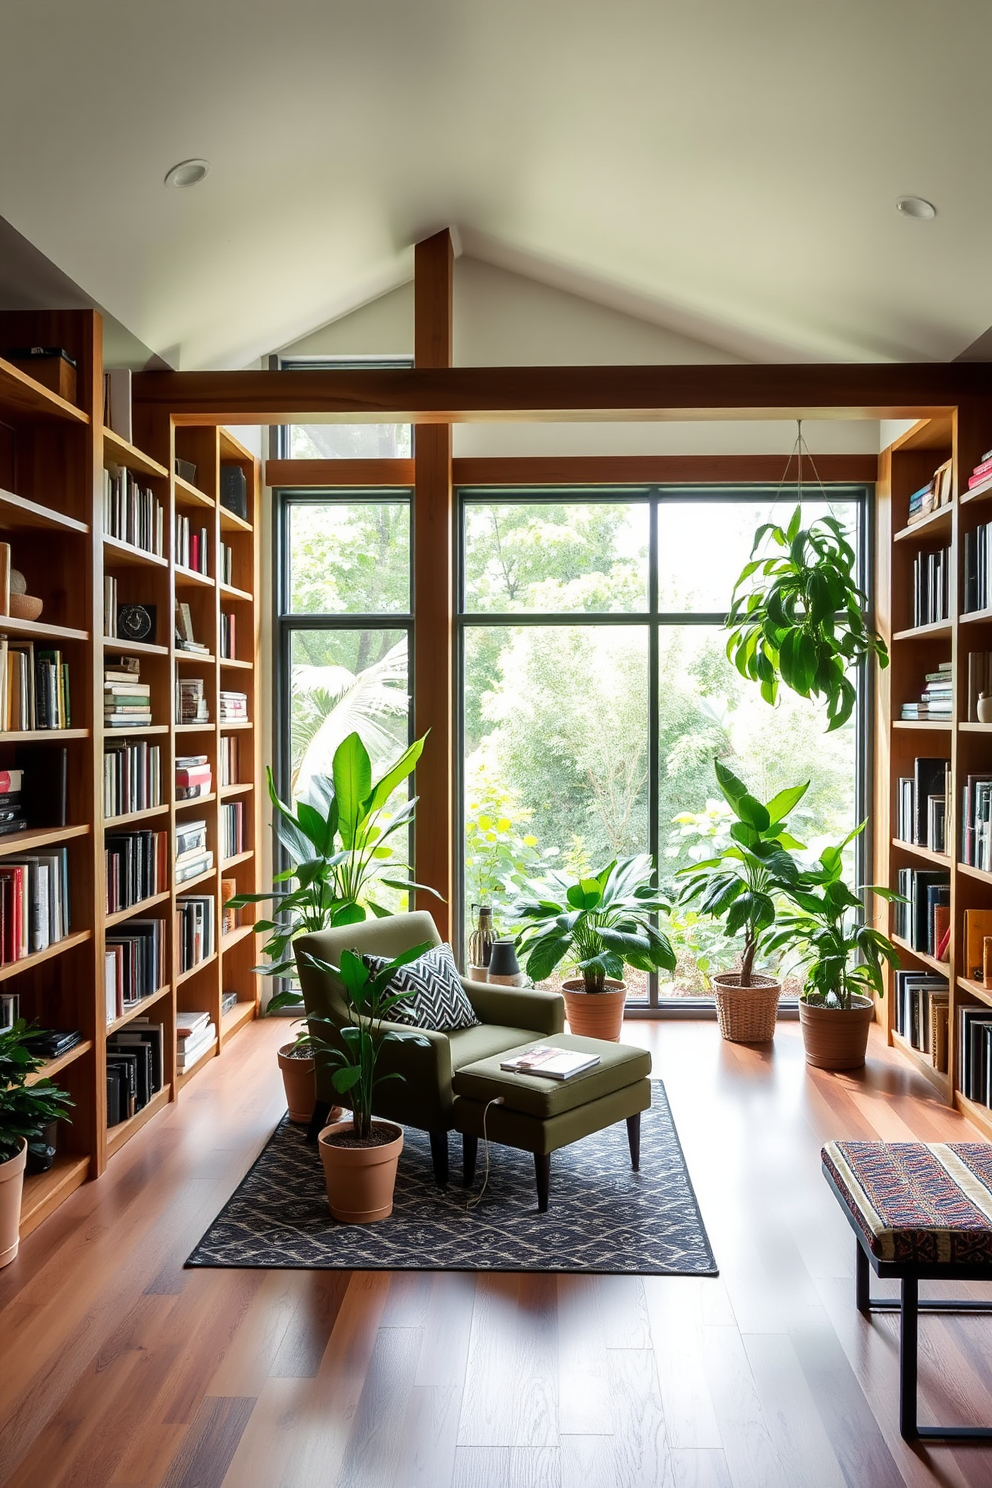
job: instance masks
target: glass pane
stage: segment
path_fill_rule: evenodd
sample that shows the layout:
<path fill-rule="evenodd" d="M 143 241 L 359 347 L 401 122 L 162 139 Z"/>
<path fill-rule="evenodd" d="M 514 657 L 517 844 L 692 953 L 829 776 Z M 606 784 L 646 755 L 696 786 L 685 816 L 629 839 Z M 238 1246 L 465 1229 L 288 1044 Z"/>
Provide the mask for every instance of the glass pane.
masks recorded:
<path fill-rule="evenodd" d="M 658 532 L 659 611 L 673 613 L 684 611 L 723 613 L 729 609 L 734 584 L 749 558 L 756 530 L 767 521 L 786 526 L 795 506 L 794 494 L 785 494 L 776 500 L 738 501 L 664 499 L 659 503 Z M 803 500 L 804 523 L 808 526 L 813 520 L 827 514 L 837 517 L 848 529 L 849 539 L 857 549 L 857 503 Z"/>
<path fill-rule="evenodd" d="M 405 424 L 329 424 L 288 425 L 288 457 L 296 459 L 409 458 L 412 453 L 412 426 Z"/>
<path fill-rule="evenodd" d="M 763 702 L 758 688 L 741 677 L 725 657 L 726 632 L 719 626 L 665 626 L 660 631 L 659 666 L 659 808 L 662 878 L 728 843 L 731 814 L 716 785 L 713 760 L 718 756 L 745 781 L 754 795 L 764 803 L 782 788 L 810 781 L 809 791 L 789 819 L 793 832 L 815 857 L 827 843 L 839 843 L 856 823 L 856 732 L 853 720 L 840 730 L 826 734 L 824 709 L 782 688 L 777 708 Z M 674 981 L 660 984 L 661 997 L 709 995 L 709 974 L 720 969 L 732 970 L 742 942 L 726 939 L 721 926 L 689 910 L 677 910 L 672 925 L 679 961 Z M 848 849 L 848 882 L 855 882 L 854 848 Z M 789 985 L 786 994 L 796 995 L 798 987 Z"/>
<path fill-rule="evenodd" d="M 466 611 L 639 612 L 647 610 L 647 583 L 649 516 L 647 504 L 586 502 L 573 504 L 468 502 L 465 508 L 465 583 Z"/>
<path fill-rule="evenodd" d="M 291 502 L 289 508 L 290 534 L 290 606 L 293 613 L 407 613 L 410 608 L 410 505 L 405 500 L 388 502 Z"/>
<path fill-rule="evenodd" d="M 472 903 L 492 903 L 498 933 L 508 933 L 513 924 L 511 907 L 529 882 L 541 882 L 556 870 L 570 876 L 604 867 L 612 857 L 647 850 L 648 710 L 648 632 L 646 627 L 469 627 L 465 634 L 465 925 L 472 929 Z M 647 980 L 632 973 L 631 996 L 645 996 Z"/>

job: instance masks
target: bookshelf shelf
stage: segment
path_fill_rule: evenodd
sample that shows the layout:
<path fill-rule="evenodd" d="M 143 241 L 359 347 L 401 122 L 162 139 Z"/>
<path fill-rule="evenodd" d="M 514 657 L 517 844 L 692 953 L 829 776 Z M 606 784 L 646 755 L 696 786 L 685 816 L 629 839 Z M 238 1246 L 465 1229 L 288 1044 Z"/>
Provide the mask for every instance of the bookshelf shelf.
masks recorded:
<path fill-rule="evenodd" d="M 213 733 L 215 726 L 212 722 L 199 722 L 201 723 L 181 724 L 175 725 L 175 734 L 183 734 Z"/>
<path fill-rule="evenodd" d="M 935 852 L 928 848 L 907 842 L 894 836 L 892 840 L 892 846 L 912 855 L 934 864 L 939 867 L 949 868 L 951 861 L 949 855 Z"/>
<path fill-rule="evenodd" d="M 240 782 L 221 787 L 220 792 L 221 799 L 233 797 L 253 791 L 255 785 L 251 782 Z"/>
<path fill-rule="evenodd" d="M 107 914 L 104 923 L 108 927 L 123 923 L 131 918 L 142 916 L 156 906 L 165 903 L 171 896 L 171 890 L 166 890 L 119 911 Z"/>
<path fill-rule="evenodd" d="M 227 657 L 220 657 L 220 664 L 222 668 L 237 668 L 249 670 L 253 670 L 253 662 Z"/>
<path fill-rule="evenodd" d="M 893 1042 L 915 1066 L 941 1093 L 946 1099 L 950 1091 L 949 1076 L 936 1068 L 928 1055 L 915 1048 L 910 1041 L 897 1031 L 893 1031 Z"/>
<path fill-rule="evenodd" d="M 243 602 L 252 603 L 254 599 L 253 595 L 243 590 L 221 582 L 219 587 L 222 597 L 225 598 Z"/>
<path fill-rule="evenodd" d="M 958 618 L 958 624 L 971 624 L 992 621 L 992 608 L 986 608 L 982 609 L 961 614 Z"/>
<path fill-rule="evenodd" d="M 133 1006 L 129 1008 L 119 1017 L 107 1023 L 106 1032 L 108 1036 L 118 1031 L 129 1024 L 133 1019 L 144 1016 L 148 1010 L 165 998 L 171 995 L 172 987 L 170 983 L 141 999 Z"/>
<path fill-rule="evenodd" d="M 169 813 L 170 808 L 167 803 L 130 813 L 104 819 L 104 827 L 115 829 L 158 817 Z"/>
<path fill-rule="evenodd" d="M 957 865 L 958 872 L 985 884 L 992 885 L 992 873 L 964 863 L 959 861 Z"/>
<path fill-rule="evenodd" d="M 177 811 L 187 809 L 193 809 L 201 807 L 215 801 L 217 797 L 215 793 L 211 793 L 188 799 L 175 801 L 175 806 Z"/>
<path fill-rule="evenodd" d="M 89 525 L 72 517 L 0 488 L 0 527 L 4 530 L 23 530 L 36 529 L 88 535 L 90 531 Z"/>
<path fill-rule="evenodd" d="M 175 581 L 177 585 L 203 586 L 211 588 L 215 587 L 215 581 L 210 575 L 201 573 L 197 571 L 183 567 L 177 564 L 174 568 Z"/>
<path fill-rule="evenodd" d="M 43 950 L 16 961 L 0 965 L 0 981 L 5 981 L 26 971 L 31 971 L 57 956 L 64 954 L 84 944 L 92 939 L 92 930 L 86 929 L 73 933 Z"/>
<path fill-rule="evenodd" d="M 221 1040 L 222 1044 L 243 1026 L 254 1018 L 256 1010 L 254 1002 L 244 1002 L 238 1001 L 230 1011 L 224 1014 L 222 1019 Z"/>
<path fill-rule="evenodd" d="M 162 1109 L 167 1105 L 171 1097 L 171 1087 L 167 1082 L 163 1088 L 156 1092 L 145 1106 L 132 1117 L 107 1129 L 107 1149 L 108 1157 L 116 1153 Z"/>
<path fill-rule="evenodd" d="M 180 663 L 215 664 L 216 658 L 213 654 L 198 652 L 192 652 L 177 648 L 175 655 L 176 664 Z"/>
<path fill-rule="evenodd" d="M 0 357 L 0 400 L 6 412 L 16 420 L 49 421 L 85 426 L 90 423 L 89 414 L 83 409 L 66 401 Z"/>
<path fill-rule="evenodd" d="M 249 849 L 222 861 L 221 868 L 225 871 L 242 863 L 249 861 L 253 858 L 254 854 L 253 850 Z"/>
<path fill-rule="evenodd" d="M 216 1038 L 212 1044 L 206 1047 L 197 1057 L 189 1069 L 177 1075 L 177 1085 L 180 1090 L 219 1052 L 219 1042 Z"/>
<path fill-rule="evenodd" d="M 103 431 L 103 446 L 104 460 L 128 467 L 133 470 L 154 478 L 168 479 L 168 471 L 162 466 L 105 425 Z"/>
<path fill-rule="evenodd" d="M 106 565 L 110 567 L 123 564 L 129 566 L 168 569 L 168 560 L 149 551 L 105 534 L 103 538 Z"/>
<path fill-rule="evenodd" d="M 174 478 L 175 496 L 178 505 L 190 505 L 212 509 L 216 507 L 213 498 L 177 474 Z"/>
<path fill-rule="evenodd" d="M 27 1077 L 25 1083 L 30 1086 L 49 1078 L 54 1079 L 58 1073 L 79 1059 L 91 1053 L 94 1047 L 92 1041 L 84 1039 L 61 1056 L 45 1061 L 44 1065 L 31 1075 Z"/>
<path fill-rule="evenodd" d="M 248 925 L 240 926 L 222 936 L 222 950 L 229 950 L 242 941 L 246 939 L 254 933 L 253 925 Z"/>
<path fill-rule="evenodd" d="M 992 1137 L 992 1110 L 964 1096 L 958 1089 L 954 1091 L 954 1104 L 961 1113 L 982 1131 L 987 1139 Z"/>
<path fill-rule="evenodd" d="M 947 504 L 930 513 L 915 524 L 906 527 L 894 535 L 893 542 L 917 540 L 923 535 L 928 540 L 938 535 L 943 535 L 951 531 L 953 506 Z"/>
<path fill-rule="evenodd" d="M 962 505 L 989 499 L 992 495 L 992 477 L 988 477 L 983 481 L 961 494 L 960 501 Z"/>
<path fill-rule="evenodd" d="M 89 729 L 49 729 L 45 730 L 12 731 L 0 732 L 0 742 L 13 743 L 23 743 L 79 740 L 91 738 L 91 733 Z"/>
<path fill-rule="evenodd" d="M 85 1182 L 90 1175 L 91 1159 L 84 1155 L 58 1153 L 50 1170 L 46 1173 L 25 1176 L 21 1208 L 20 1239 L 24 1239 L 38 1227 L 68 1196 Z"/>
<path fill-rule="evenodd" d="M 0 857 L 13 853 L 33 852 L 40 849 L 57 846 L 65 841 L 90 835 L 92 829 L 89 824 L 73 826 L 41 829 L 28 829 L 0 837 Z"/>
<path fill-rule="evenodd" d="M 940 962 L 934 957 L 924 952 L 915 950 L 907 941 L 897 935 L 892 934 L 891 939 L 898 948 L 921 962 L 928 967 L 944 976 L 950 976 L 950 962 Z"/>
<path fill-rule="evenodd" d="M 40 620 L 30 621 L 18 619 L 8 615 L 0 616 L 0 633 L 32 639 L 44 639 L 64 642 L 75 641 L 89 641 L 91 633 L 87 630 L 48 624 Z"/>
<path fill-rule="evenodd" d="M 208 881 L 216 876 L 218 870 L 214 867 L 189 879 L 176 881 L 176 893 L 183 894 L 190 892 L 198 886 Z"/>
<path fill-rule="evenodd" d="M 221 720 L 219 725 L 221 732 L 225 732 L 235 730 L 249 731 L 253 728 L 253 720 Z"/>
<path fill-rule="evenodd" d="M 899 719 L 893 721 L 893 728 L 900 730 L 913 730 L 945 732 L 951 732 L 954 727 L 953 720 L 942 721 L 930 720 L 905 720 Z"/>
<path fill-rule="evenodd" d="M 182 985 L 201 972 L 215 965 L 218 959 L 218 952 L 215 951 L 186 970 L 176 975 L 176 986 Z"/>
<path fill-rule="evenodd" d="M 169 725 L 138 725 L 122 728 L 106 727 L 105 742 L 115 739 L 128 738 L 136 736 L 152 736 L 169 734 Z"/>
<path fill-rule="evenodd" d="M 992 1007 L 992 989 L 986 988 L 982 982 L 965 976 L 958 976 L 955 983 L 959 988 L 987 1005 Z"/>
<path fill-rule="evenodd" d="M 169 656 L 169 647 L 152 643 L 122 640 L 118 638 L 104 636 L 103 643 L 105 650 L 128 655 L 145 656 Z"/>
<path fill-rule="evenodd" d="M 251 523 L 242 518 L 222 505 L 219 509 L 220 513 L 220 526 L 222 531 L 232 531 L 250 534 L 254 531 Z"/>
<path fill-rule="evenodd" d="M 906 629 L 893 633 L 892 641 L 907 641 L 927 639 L 950 639 L 952 632 L 952 624 L 948 621 L 941 621 L 930 624 Z"/>

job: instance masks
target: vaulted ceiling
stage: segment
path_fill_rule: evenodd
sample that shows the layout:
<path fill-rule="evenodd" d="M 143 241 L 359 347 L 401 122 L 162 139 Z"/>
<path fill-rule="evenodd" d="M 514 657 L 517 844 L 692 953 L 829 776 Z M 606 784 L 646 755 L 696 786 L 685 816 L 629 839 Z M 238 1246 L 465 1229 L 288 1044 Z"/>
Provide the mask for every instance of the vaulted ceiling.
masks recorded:
<path fill-rule="evenodd" d="M 992 11 L 986 0 L 779 0 L 241 0 L 0 0 L 0 215 L 145 345 L 179 367 L 240 365 L 408 279 L 414 241 L 445 225 L 455 225 L 468 252 L 755 359 L 947 360 L 967 352 L 992 323 L 992 111 L 987 103 Z M 210 160 L 208 179 L 187 191 L 162 185 L 168 167 L 192 155 Z M 933 222 L 908 221 L 894 210 L 901 194 L 926 196 L 939 210 Z"/>

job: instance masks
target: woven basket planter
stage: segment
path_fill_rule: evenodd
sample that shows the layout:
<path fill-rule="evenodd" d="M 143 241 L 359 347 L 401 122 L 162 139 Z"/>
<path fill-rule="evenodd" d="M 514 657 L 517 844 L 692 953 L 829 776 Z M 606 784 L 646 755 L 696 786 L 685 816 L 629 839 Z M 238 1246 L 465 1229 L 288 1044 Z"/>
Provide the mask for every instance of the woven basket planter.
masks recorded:
<path fill-rule="evenodd" d="M 773 1040 L 782 983 L 778 979 L 759 973 L 752 974 L 751 985 L 743 988 L 740 983 L 740 973 L 720 973 L 712 978 L 721 1035 L 729 1041 L 745 1043 L 763 1043 Z"/>

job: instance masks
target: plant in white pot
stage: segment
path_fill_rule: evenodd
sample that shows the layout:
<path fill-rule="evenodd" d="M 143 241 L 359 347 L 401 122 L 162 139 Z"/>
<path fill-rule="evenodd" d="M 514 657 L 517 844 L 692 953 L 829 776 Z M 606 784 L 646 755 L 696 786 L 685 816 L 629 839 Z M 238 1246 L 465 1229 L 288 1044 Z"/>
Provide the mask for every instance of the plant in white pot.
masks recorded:
<path fill-rule="evenodd" d="M 352 1117 L 328 1124 L 318 1137 L 332 1217 L 344 1223 L 370 1223 L 390 1216 L 397 1168 L 403 1144 L 403 1129 L 391 1121 L 373 1120 L 373 1097 L 376 1086 L 387 1079 L 404 1079 L 397 1071 L 378 1077 L 377 1064 L 382 1047 L 388 1042 L 410 1042 L 427 1047 L 429 1041 L 417 1032 L 406 1033 L 382 1026 L 396 1005 L 414 995 L 413 990 L 389 991 L 395 971 L 432 949 L 428 941 L 401 954 L 374 972 L 357 953 L 344 950 L 339 969 L 310 954 L 306 959 L 314 968 L 340 980 L 353 1023 L 340 1029 L 330 1017 L 310 1016 L 310 1041 L 318 1056 L 334 1066 L 333 1085 L 351 1107 Z M 321 1023 L 333 1031 L 329 1040 L 312 1030 Z"/>
<path fill-rule="evenodd" d="M 513 915 L 528 922 L 516 938 L 529 975 L 536 983 L 544 979 L 563 961 L 579 970 L 581 976 L 561 983 L 571 1033 L 615 1041 L 619 1040 L 627 991 L 622 979 L 625 965 L 648 973 L 675 969 L 676 956 L 668 937 L 654 923 L 656 917 L 667 913 L 670 907 L 654 883 L 655 873 L 652 857 L 639 855 L 611 862 L 598 873 L 568 885 L 558 879 L 564 894 L 560 901 L 552 897 L 547 885 L 534 885 L 539 897 L 516 904 Z"/>
<path fill-rule="evenodd" d="M 856 1068 L 864 1065 L 870 1025 L 874 1018 L 874 996 L 883 996 L 883 961 L 896 968 L 900 964 L 897 949 L 882 932 L 865 923 L 864 902 L 843 880 L 843 850 L 864 829 L 864 822 L 842 844 L 825 848 L 816 865 L 803 871 L 789 895 L 795 907 L 782 915 L 768 943 L 771 950 L 795 949 L 805 977 L 799 1007 L 807 1062 L 815 1067 L 833 1070 Z M 888 901 L 903 901 L 898 893 L 871 885 L 868 891 Z"/>
<path fill-rule="evenodd" d="M 30 1051 L 28 1041 L 34 1032 L 23 1019 L 18 1019 L 13 1025 L 0 1031 L 0 1268 L 12 1263 L 18 1252 L 20 1211 L 26 1155 L 29 1144 L 37 1139 L 46 1125 L 56 1118 L 65 1119 L 65 1108 L 73 1104 L 69 1096 L 46 1078 L 31 1080 L 45 1064 L 45 1060 Z"/>
<path fill-rule="evenodd" d="M 736 775 L 717 758 L 715 768 L 718 785 L 735 818 L 730 828 L 730 841 L 714 856 L 679 870 L 686 881 L 680 895 L 680 904 L 697 904 L 700 912 L 723 920 L 727 936 L 743 936 L 740 970 L 717 973 L 711 977 L 722 1037 L 735 1042 L 765 1042 L 773 1038 L 781 987 L 778 976 L 755 970 L 758 957 L 773 952 L 770 933 L 777 922 L 783 903 L 782 895 L 799 882 L 800 869 L 790 850 L 803 847 L 787 830 L 786 819 L 805 794 L 809 783 L 781 790 L 767 803 L 759 802 Z"/>

